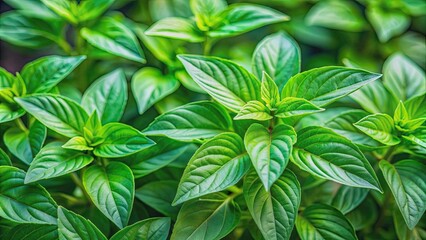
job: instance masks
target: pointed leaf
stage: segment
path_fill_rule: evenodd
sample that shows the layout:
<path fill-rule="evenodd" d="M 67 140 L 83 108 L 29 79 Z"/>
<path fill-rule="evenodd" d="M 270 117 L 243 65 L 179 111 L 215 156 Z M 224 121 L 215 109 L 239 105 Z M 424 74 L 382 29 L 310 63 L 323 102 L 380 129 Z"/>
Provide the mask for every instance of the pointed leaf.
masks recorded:
<path fill-rule="evenodd" d="M 275 115 L 276 117 L 281 118 L 288 118 L 296 116 L 302 116 L 311 114 L 319 112 L 325 110 L 322 108 L 320 108 L 315 105 L 309 101 L 302 98 L 291 97 L 287 97 L 282 100 L 282 101 L 278 103 L 277 108 Z"/>
<path fill-rule="evenodd" d="M 59 240 L 91 240 L 95 239 L 100 240 L 105 240 L 107 239 L 95 225 L 89 220 L 62 207 L 58 207 L 58 224 Z"/>
<path fill-rule="evenodd" d="M 376 7 L 369 7 L 366 12 L 366 17 L 370 22 L 374 29 L 380 41 L 384 43 L 391 39 L 393 37 L 402 33 L 409 27 L 410 23 L 410 18 L 402 12 L 398 10 L 386 10 Z"/>
<path fill-rule="evenodd" d="M 78 8 L 79 12 L 78 14 L 78 18 L 79 22 L 82 22 L 94 19 L 98 17 L 110 7 L 115 1 L 116 0 L 98 0 L 92 1 L 94 0 L 90 1 L 81 1 Z"/>
<path fill-rule="evenodd" d="M 170 224 L 171 226 L 170 218 L 151 218 L 144 220 L 136 223 L 121 230 L 112 236 L 109 240 L 134 240 L 138 239 L 151 240 L 166 240 L 169 234 Z"/>
<path fill-rule="evenodd" d="M 58 235 L 57 226 L 53 225 L 41 224 L 20 224 L 15 226 L 3 236 L 2 237 L 3 239 L 12 240 L 24 240 L 22 239 L 31 240 L 47 240 L 58 239 Z"/>
<path fill-rule="evenodd" d="M 372 114 L 374 115 L 369 115 L 363 118 L 354 124 L 357 128 L 372 138 L 386 145 L 392 146 L 398 144 L 401 140 L 397 137 L 393 119 L 389 115 L 385 114 Z"/>
<path fill-rule="evenodd" d="M 0 148 L 0 166 L 12 166 L 11 160 L 10 159 L 8 155 Z"/>
<path fill-rule="evenodd" d="M 250 161 L 248 155 L 244 150 L 244 146 L 241 137 L 234 133 L 224 133 L 218 135 L 205 143 L 199 148 L 190 160 L 182 176 L 173 205 L 176 205 L 185 201 L 211 193 L 218 192 L 236 184 L 250 168 Z"/>
<path fill-rule="evenodd" d="M 262 99 L 270 109 L 275 108 L 276 104 L 280 101 L 280 95 L 278 89 L 278 87 L 271 77 L 265 72 L 264 71 L 262 75 L 261 92 L 261 97 Z"/>
<path fill-rule="evenodd" d="M 367 195 L 369 191 L 368 189 L 351 187 L 349 186 L 342 185 L 339 189 L 336 194 L 333 198 L 331 204 L 331 205 L 344 214 L 346 214 L 350 212 L 357 207 L 363 202 Z"/>
<path fill-rule="evenodd" d="M 253 100 L 245 104 L 234 118 L 236 120 L 252 119 L 255 120 L 263 121 L 271 119 L 272 117 L 270 114 L 270 110 L 263 103 L 259 101 Z"/>
<path fill-rule="evenodd" d="M 169 38 L 182 40 L 190 42 L 204 42 L 205 38 L 202 33 L 197 27 L 193 20 L 177 17 L 167 17 L 169 18 L 164 18 L 158 21 L 151 26 L 145 33 L 149 36 L 153 36 Z"/>

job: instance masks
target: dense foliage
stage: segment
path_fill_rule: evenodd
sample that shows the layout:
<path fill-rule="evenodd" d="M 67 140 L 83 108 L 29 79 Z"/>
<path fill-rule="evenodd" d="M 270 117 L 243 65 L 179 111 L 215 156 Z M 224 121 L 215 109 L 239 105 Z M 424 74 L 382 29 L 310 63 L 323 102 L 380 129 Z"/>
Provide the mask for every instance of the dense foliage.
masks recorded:
<path fill-rule="evenodd" d="M 425 42 L 426 2 L 422 0 L 296 1 L 273 1 L 175 0 L 4 0 L 13 9 L 0 15 L 0 39 L 10 53 L 30 56 L 31 60 L 15 73 L 0 67 L 0 239 L 113 239 L 173 239 L 264 239 L 268 240 L 291 239 L 426 239 L 424 215 L 426 208 L 426 46 Z"/>

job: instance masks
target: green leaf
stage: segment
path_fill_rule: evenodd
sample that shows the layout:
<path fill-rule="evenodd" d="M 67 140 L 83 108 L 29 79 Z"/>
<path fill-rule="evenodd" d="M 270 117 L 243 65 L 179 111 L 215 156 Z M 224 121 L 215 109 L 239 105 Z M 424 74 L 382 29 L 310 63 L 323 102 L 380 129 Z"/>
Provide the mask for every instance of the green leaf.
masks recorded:
<path fill-rule="evenodd" d="M 155 68 L 145 67 L 136 72 L 133 76 L 131 82 L 131 86 L 133 94 L 135 97 L 138 108 L 139 114 L 142 114 L 156 103 L 165 97 L 169 95 L 175 91 L 179 88 L 179 81 L 175 78 L 171 76 L 166 76 L 161 73 L 161 71 Z"/>
<path fill-rule="evenodd" d="M 287 15 L 270 8 L 258 5 L 252 4 L 231 4 L 226 10 L 221 13 L 219 17 L 222 19 L 217 26 L 207 32 L 210 37 L 216 38 L 220 38 L 229 37 L 237 35 L 271 24 L 286 21 L 290 19 Z"/>
<path fill-rule="evenodd" d="M 216 103 L 205 101 L 200 102 L 190 103 L 174 109 L 157 117 L 144 131 L 147 136 L 154 135 L 166 136 L 173 139 L 181 141 L 191 141 L 201 139 L 211 138 L 221 133 L 230 131 L 232 125 L 232 121 L 225 109 Z"/>
<path fill-rule="evenodd" d="M 87 1 L 81 1 L 78 8 L 78 13 L 77 17 L 79 22 L 82 22 L 94 19 L 98 17 L 110 7 L 115 1 L 116 0 L 91 0 Z"/>
<path fill-rule="evenodd" d="M 344 214 L 346 214 L 350 212 L 357 207 L 363 202 L 367 195 L 369 191 L 368 189 L 351 187 L 349 186 L 342 185 L 339 189 L 336 194 L 333 198 L 331 204 L 331 205 Z"/>
<path fill-rule="evenodd" d="M 245 104 L 234 118 L 234 120 L 239 120 L 250 119 L 262 121 L 268 120 L 272 118 L 270 114 L 270 110 L 263 103 L 259 101 L 253 100 Z"/>
<path fill-rule="evenodd" d="M 404 106 L 405 106 L 409 116 L 411 119 L 415 119 L 426 118 L 426 108 L 423 106 L 426 106 L 426 94 L 425 94 L 414 97 L 413 97 L 408 100 L 405 103 L 404 101 Z"/>
<path fill-rule="evenodd" d="M 25 172 L 17 168 L 9 166 L 0 166 L 0 217 L 4 218 L 11 221 L 19 223 L 53 224 L 57 224 L 57 205 L 46 190 L 41 186 L 37 184 L 24 185 Z"/>
<path fill-rule="evenodd" d="M 372 138 L 386 145 L 390 146 L 398 144 L 401 140 L 397 137 L 393 119 L 389 115 L 385 114 L 372 114 L 374 115 L 369 115 L 363 118 L 353 125 Z"/>
<path fill-rule="evenodd" d="M 66 0 L 41 0 L 47 7 L 66 20 L 71 23 L 75 24 L 79 23 L 76 15 L 77 7 L 77 2 Z"/>
<path fill-rule="evenodd" d="M 106 17 L 101 20 L 92 28 L 83 28 L 80 33 L 83 38 L 91 45 L 113 55 L 121 57 L 141 63 L 145 63 L 144 56 L 138 41 L 135 35 L 130 29 L 120 22 L 111 17 Z"/>
<path fill-rule="evenodd" d="M 349 186 L 367 188 L 382 191 L 375 173 L 367 160 L 359 149 L 352 142 L 328 129 L 316 126 L 311 127 L 307 127 L 297 132 L 298 139 L 293 149 L 291 160 L 303 170 L 317 177 L 337 182 Z"/>
<path fill-rule="evenodd" d="M 146 30 L 145 34 L 149 36 L 153 36 L 169 38 L 182 40 L 190 42 L 202 42 L 206 40 L 202 33 L 197 27 L 193 20 L 177 17 L 169 17 L 160 20 L 155 23 L 147 30 Z"/>
<path fill-rule="evenodd" d="M 418 161 L 412 160 L 403 160 L 398 162 L 393 165 L 383 159 L 379 164 L 379 166 L 387 183 L 390 188 L 398 206 L 407 225 L 410 230 L 414 228 L 425 212 L 426 208 L 426 185 L 424 181 L 426 178 L 426 165 Z"/>
<path fill-rule="evenodd" d="M 122 69 L 117 69 L 101 77 L 94 82 L 85 92 L 82 98 L 81 105 L 85 108 L 87 112 L 91 113 L 96 110 L 97 113 L 103 125 L 110 122 L 116 122 L 120 120 L 124 112 L 128 97 L 127 94 L 127 84 L 126 79 L 124 73 Z"/>
<path fill-rule="evenodd" d="M 3 236 L 2 235 L 3 239 L 12 240 L 47 240 L 58 239 L 58 235 L 57 226 L 53 225 L 41 224 L 20 224 L 15 226 Z"/>
<path fill-rule="evenodd" d="M 145 204 L 151 207 L 157 211 L 163 214 L 172 218 L 172 219 L 176 219 L 180 208 L 180 206 L 173 206 L 171 205 L 176 194 L 176 190 L 178 189 L 178 182 L 174 180 L 162 180 L 160 181 L 150 182 L 144 185 L 140 188 L 136 190 L 136 195 L 135 193 L 136 198 L 143 202 Z M 161 191 L 158 190 L 161 189 Z"/>
<path fill-rule="evenodd" d="M 312 7 L 307 14 L 305 18 L 306 21 L 309 25 L 325 27 L 340 30 L 354 32 L 359 32 L 363 30 L 365 22 L 361 13 L 358 6 L 354 3 L 349 1 L 327 1 L 325 2 L 319 2 Z"/>
<path fill-rule="evenodd" d="M 8 155 L 0 148 L 0 166 L 12 166 L 11 160 L 10 159 Z"/>
<path fill-rule="evenodd" d="M 48 179 L 64 175 L 78 170 L 84 167 L 92 162 L 94 158 L 93 157 L 82 152 L 68 149 L 61 148 L 62 143 L 58 142 L 54 142 L 47 145 L 36 155 L 29 168 L 25 178 L 25 184 L 41 180 L 42 179 Z"/>
<path fill-rule="evenodd" d="M 278 89 L 278 87 L 271 77 L 265 72 L 264 71 L 262 76 L 261 91 L 261 97 L 262 99 L 270 109 L 275 108 L 276 104 L 280 101 L 280 95 Z"/>
<path fill-rule="evenodd" d="M 398 208 L 394 208 L 392 218 L 393 216 L 393 220 L 395 228 L 395 229 L 398 239 L 403 240 L 421 240 L 423 236 L 424 238 L 424 230 L 420 227 L 417 227 L 412 230 L 409 229 L 406 224 L 403 217 L 400 212 Z M 422 230 L 423 230 L 423 235 L 421 234 Z"/>
<path fill-rule="evenodd" d="M 31 151 L 31 148 L 30 143 L 28 137 L 28 132 L 26 132 L 16 127 L 15 127 L 8 129 L 4 134 L 3 139 L 6 146 L 9 151 L 19 159 L 25 163 L 25 164 L 29 165 L 33 159 L 33 155 Z"/>
<path fill-rule="evenodd" d="M 97 227 L 89 220 L 62 207 L 58 207 L 58 224 L 59 240 L 92 240 L 94 239 L 99 240 L 105 240 L 107 239 Z"/>
<path fill-rule="evenodd" d="M 55 42 L 59 42 L 59 36 L 62 36 L 61 31 L 62 23 L 57 21 L 49 21 L 30 16 L 19 11 L 9 11 L 0 15 L 0 39 L 13 45 L 30 48 L 39 48 L 50 45 Z"/>
<path fill-rule="evenodd" d="M 250 168 L 250 160 L 248 155 L 245 151 L 243 141 L 240 136 L 234 133 L 224 133 L 218 135 L 205 143 L 197 150 L 190 160 L 182 176 L 173 204 L 176 205 L 197 197 L 203 196 L 207 194 L 221 191 L 236 184 Z"/>
<path fill-rule="evenodd" d="M 411 134 L 407 136 L 403 136 L 403 138 L 409 141 L 413 144 L 417 145 L 425 149 L 426 149 L 426 127 L 420 127 L 415 131 L 411 133 Z"/>
<path fill-rule="evenodd" d="M 300 49 L 296 41 L 284 32 L 279 32 L 274 34 L 273 34 L 266 37 L 258 44 L 254 52 L 252 60 L 252 69 L 259 80 L 262 76 L 262 71 L 266 72 L 277 84 L 280 91 L 292 76 L 300 72 L 301 62 Z"/>
<path fill-rule="evenodd" d="M 16 119 L 20 117 L 25 114 L 25 111 L 21 108 L 15 109 L 11 108 L 8 104 L 4 103 L 0 103 L 0 123 L 8 122 Z"/>
<path fill-rule="evenodd" d="M 164 137 L 152 137 L 152 139 L 156 144 L 149 147 L 129 156 L 119 160 L 124 162 L 131 168 L 135 178 L 139 178 L 147 175 L 167 165 L 175 160 L 186 151 L 187 148 L 186 143 L 178 142 L 168 138 Z"/>
<path fill-rule="evenodd" d="M 371 226 L 377 222 L 378 216 L 379 215 L 377 205 L 375 201 L 371 198 L 367 197 L 359 206 L 350 212 L 345 215 L 345 216 L 351 223 L 355 230 L 356 231 L 358 231 L 367 227 Z"/>
<path fill-rule="evenodd" d="M 311 102 L 307 100 L 302 98 L 291 97 L 287 97 L 280 101 L 277 105 L 277 109 L 275 113 L 275 116 L 279 118 L 288 118 L 298 116 L 302 116 L 311 114 L 319 112 L 325 110 L 322 108 L 318 107 Z"/>
<path fill-rule="evenodd" d="M 397 53 L 397 54 L 392 55 L 385 61 L 383 69 L 384 76 L 383 83 L 389 90 L 393 94 L 396 99 L 404 101 L 411 98 L 416 96 L 423 95 L 426 91 L 426 77 L 424 71 L 414 63 L 406 57 L 402 55 Z"/>
<path fill-rule="evenodd" d="M 309 70 L 298 74 L 292 77 L 287 83 L 283 89 L 282 93 L 282 97 L 300 97 L 310 101 L 317 106 L 322 107 L 331 103 L 353 92 L 363 86 L 381 77 L 381 75 L 362 70 L 343 67 L 336 67 L 332 66 L 330 67 L 323 67 Z"/>
<path fill-rule="evenodd" d="M 410 24 L 410 18 L 398 10 L 386 10 L 375 7 L 370 7 L 372 8 L 367 8 L 366 15 L 367 18 L 370 22 L 374 29 L 379 39 L 382 43 L 386 42 L 393 37 L 398 35 L 406 31 Z"/>
<path fill-rule="evenodd" d="M 227 8 L 227 2 L 224 0 L 190 0 L 190 6 L 192 11 L 195 16 L 197 27 L 203 31 L 208 31 L 212 27 L 213 27 L 221 20 L 218 16 L 221 12 Z"/>
<path fill-rule="evenodd" d="M 41 95 L 35 95 L 19 98 L 15 98 L 16 102 L 29 113 L 46 126 L 55 131 L 67 137 L 72 137 L 83 134 L 83 128 L 88 117 L 86 112 L 75 102 L 67 98 L 58 95 L 46 94 Z"/>
<path fill-rule="evenodd" d="M 187 71 L 198 85 L 216 100 L 233 112 L 238 112 L 248 101 L 255 100 L 260 100 L 260 82 L 250 73 L 242 67 L 228 60 L 212 57 L 208 57 L 193 55 L 179 55 L 178 58 L 183 64 Z"/>
<path fill-rule="evenodd" d="M 151 240 L 166 240 L 168 236 L 171 223 L 169 218 L 162 218 L 156 217 L 158 218 L 151 218 L 140 221 L 119 231 L 110 238 L 110 240 L 134 240 L 138 239 Z"/>
<path fill-rule="evenodd" d="M 292 149 L 292 145 L 296 142 L 296 134 L 293 128 L 290 126 L 282 124 L 276 126 L 271 130 L 258 123 L 253 123 L 248 129 L 244 138 L 244 143 L 253 165 L 261 180 L 267 192 L 273 184 L 282 174 L 288 163 Z"/>
<path fill-rule="evenodd" d="M 290 239 L 291 235 L 300 203 L 301 197 L 301 187 L 295 175 L 290 170 L 286 170 L 271 187 L 270 191 L 266 191 L 261 181 L 256 173 L 252 172 L 251 174 L 247 175 L 244 181 L 244 196 L 247 203 L 247 206 L 255 222 L 262 234 L 264 238 L 269 240 Z"/>
<path fill-rule="evenodd" d="M 83 184 L 92 201 L 99 210 L 116 225 L 120 228 L 125 227 L 128 223 L 133 203 L 135 187 L 134 178 L 130 168 L 124 164 L 119 162 L 110 162 L 105 168 L 97 165 L 89 167 L 83 174 Z"/>
<path fill-rule="evenodd" d="M 88 146 L 88 143 L 85 138 L 80 136 L 77 136 L 72 138 L 63 145 L 62 144 L 62 148 L 66 149 L 82 151 L 91 150 L 93 150 L 93 147 Z"/>
<path fill-rule="evenodd" d="M 111 158 L 120 157 L 126 156 L 137 152 L 154 144 L 156 144 L 153 141 L 145 137 L 141 132 L 130 126 L 125 124 L 119 123 L 109 123 L 102 127 L 100 132 L 100 136 L 105 140 L 101 144 L 96 147 L 93 152 L 96 156 L 103 157 Z"/>
<path fill-rule="evenodd" d="M 75 57 L 57 56 L 53 55 L 40 58 L 25 65 L 21 71 L 21 75 L 26 85 L 27 93 L 44 93 L 48 92 L 73 71 L 82 61 L 86 59 L 86 56 L 75 56 Z"/>
<path fill-rule="evenodd" d="M 203 199 L 190 201 L 183 205 L 180 211 L 172 233 L 171 240 L 181 240 L 179 239 L 196 240 L 200 239 L 207 240 L 216 240 L 221 239 L 227 235 L 237 226 L 241 214 L 238 205 L 229 197 L 222 193 L 214 193 L 204 197 Z M 193 211 L 196 209 L 201 211 Z"/>
<path fill-rule="evenodd" d="M 5 0 L 6 3 L 14 8 L 23 12 L 28 15 L 47 20 L 55 20 L 57 21 L 61 19 L 59 16 L 52 11 L 39 0 Z"/>
<path fill-rule="evenodd" d="M 12 87 L 15 80 L 15 77 L 5 69 L 2 67 L 0 67 L 0 89 L 10 87 Z"/>
<path fill-rule="evenodd" d="M 350 222 L 346 218 L 343 214 L 336 209 L 330 206 L 323 204 L 315 204 L 308 207 L 297 217 L 296 222 L 296 227 L 300 237 L 302 240 L 315 239 L 325 239 L 346 240 L 357 239 L 355 232 Z"/>

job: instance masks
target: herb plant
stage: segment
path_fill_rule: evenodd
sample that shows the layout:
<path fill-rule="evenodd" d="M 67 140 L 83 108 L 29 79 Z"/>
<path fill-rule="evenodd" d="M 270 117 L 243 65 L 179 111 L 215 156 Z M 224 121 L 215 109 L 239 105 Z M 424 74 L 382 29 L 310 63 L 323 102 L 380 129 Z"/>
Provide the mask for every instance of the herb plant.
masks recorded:
<path fill-rule="evenodd" d="M 15 73 L 0 67 L 0 215 L 0 239 L 129 239 L 267 239 L 421 239 L 426 237 L 424 217 L 426 206 L 426 85 L 424 66 L 418 66 L 419 56 L 412 61 L 410 53 L 393 52 L 388 56 L 381 71 L 363 70 L 374 68 L 358 59 L 345 58 L 343 66 L 324 66 L 309 68 L 301 64 L 309 57 L 287 29 L 292 20 L 278 9 L 251 3 L 229 3 L 223 0 L 171 0 L 163 1 L 91 0 L 79 1 L 57 0 L 6 0 L 15 9 L 2 14 L 0 20 L 0 39 L 17 48 L 35 51 L 45 56 L 32 60 Z M 306 21 L 310 24 L 334 29 L 361 32 L 366 23 L 358 13 L 358 5 L 349 1 L 320 1 L 307 10 Z M 416 1 L 402 1 L 403 10 L 370 1 L 362 1 L 367 7 L 367 16 L 380 42 L 386 42 L 409 27 L 380 24 L 386 14 L 378 14 L 385 9 L 392 9 L 388 17 L 405 19 L 422 14 L 415 9 Z M 324 12 L 343 16 L 349 14 L 343 23 L 323 17 Z M 149 15 L 147 20 L 127 9 L 127 4 Z M 230 45 L 233 41 L 245 51 L 239 52 Z M 244 38 L 249 33 L 257 40 Z M 121 12 L 132 14 L 132 20 Z"/>

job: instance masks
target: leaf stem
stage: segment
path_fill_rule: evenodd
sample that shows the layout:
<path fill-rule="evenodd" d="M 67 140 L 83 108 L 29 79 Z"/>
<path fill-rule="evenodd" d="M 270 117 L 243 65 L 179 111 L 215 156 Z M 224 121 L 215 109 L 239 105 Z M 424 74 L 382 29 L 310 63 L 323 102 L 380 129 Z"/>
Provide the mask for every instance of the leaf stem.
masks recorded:
<path fill-rule="evenodd" d="M 204 42 L 204 47 L 203 54 L 207 56 L 210 55 L 211 50 L 213 43 L 213 39 L 212 39 L 207 36 L 206 37 L 206 38 Z"/>
<path fill-rule="evenodd" d="M 88 201 L 88 202 L 92 202 L 90 200 L 90 197 L 86 191 L 82 183 L 82 182 L 79 177 L 79 176 L 74 172 L 70 174 L 72 181 L 80 188 L 83 193 L 83 194 Z"/>
<path fill-rule="evenodd" d="M 22 131 L 27 132 L 28 132 L 28 129 L 27 128 L 20 118 L 16 118 L 18 119 L 15 119 L 15 122 L 18 128 L 20 128 Z"/>

